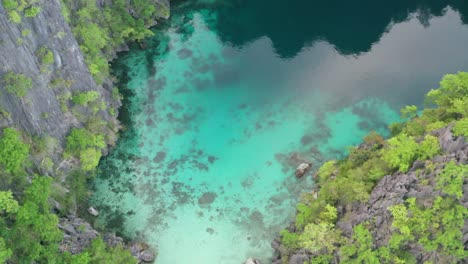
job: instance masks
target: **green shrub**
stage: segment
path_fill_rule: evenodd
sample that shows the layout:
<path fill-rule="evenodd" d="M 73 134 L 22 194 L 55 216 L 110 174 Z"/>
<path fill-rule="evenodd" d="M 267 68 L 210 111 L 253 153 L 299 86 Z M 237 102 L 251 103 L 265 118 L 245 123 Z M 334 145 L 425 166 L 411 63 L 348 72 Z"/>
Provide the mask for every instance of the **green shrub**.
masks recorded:
<path fill-rule="evenodd" d="M 84 150 L 90 147 L 103 148 L 105 147 L 105 143 L 104 139 L 102 135 L 94 135 L 85 129 L 83 128 L 73 128 L 69 136 L 67 136 L 67 143 L 66 147 L 67 151 L 74 153 L 78 151 Z"/>
<path fill-rule="evenodd" d="M 83 171 L 91 171 L 95 169 L 99 163 L 99 161 L 102 155 L 101 151 L 94 148 L 87 148 L 87 149 L 80 151 L 80 157 L 81 167 Z"/>
<path fill-rule="evenodd" d="M 72 101 L 76 104 L 83 106 L 87 106 L 89 103 L 94 101 L 98 99 L 100 95 L 97 91 L 89 91 L 87 92 L 83 92 L 77 93 L 72 96 Z"/>
<path fill-rule="evenodd" d="M 329 177 L 337 171 L 337 169 L 335 165 L 335 161 L 331 160 L 329 161 L 328 161 L 321 166 L 318 171 L 317 174 L 319 181 L 320 184 L 324 183 Z"/>
<path fill-rule="evenodd" d="M 414 161 L 416 159 L 419 146 L 412 137 L 404 133 L 399 134 L 399 135 L 388 140 L 388 147 L 384 149 L 383 156 L 383 160 L 387 163 L 394 168 L 397 168 L 401 172 L 406 172 Z"/>
<path fill-rule="evenodd" d="M 32 79 L 22 74 L 16 74 L 16 73 L 12 71 L 8 71 L 8 72 L 4 74 L 3 79 L 4 84 L 7 92 L 14 95 L 18 97 L 23 97 L 26 95 L 27 91 L 31 89 L 32 87 Z"/>
<path fill-rule="evenodd" d="M 457 74 L 449 74 L 445 75 L 440 83 L 440 87 L 438 89 L 432 90 L 427 94 L 426 98 L 426 102 L 430 104 L 434 104 L 438 106 L 445 112 L 451 114 L 455 117 L 458 115 L 466 114 L 466 102 L 468 94 L 468 72 L 460 72 Z M 440 115 L 441 119 L 445 119 L 451 116 L 448 115 Z"/>
<path fill-rule="evenodd" d="M 8 119 L 11 118 L 11 114 L 7 111 L 4 109 L 0 107 L 0 116 L 4 116 L 3 117 Z"/>
<path fill-rule="evenodd" d="M 457 136 L 464 136 L 468 141 L 468 117 L 465 117 L 465 118 L 458 120 L 454 125 L 452 129 L 454 135 Z"/>
<path fill-rule="evenodd" d="M 417 106 L 413 105 L 409 105 L 407 106 L 406 106 L 400 110 L 401 114 L 401 118 L 406 119 L 415 117 L 417 114 L 418 109 Z"/>
<path fill-rule="evenodd" d="M 464 249 L 463 240 L 463 228 L 465 220 L 468 216 L 468 209 L 459 204 L 455 199 L 447 198 L 437 197 L 432 205 L 426 207 L 418 206 L 414 197 L 407 200 L 408 205 L 408 209 L 411 213 L 411 217 L 409 221 L 410 229 L 415 236 L 420 244 L 425 248 L 425 250 L 439 253 L 438 260 L 442 263 L 455 263 L 460 260 L 467 258 L 468 254 Z"/>
<path fill-rule="evenodd" d="M 19 207 L 18 202 L 14 199 L 11 191 L 10 190 L 8 191 L 0 191 L 0 214 L 4 212 L 4 213 L 9 214 L 14 214 L 18 211 Z"/>
<path fill-rule="evenodd" d="M 336 247 L 335 243 L 339 240 L 340 236 L 340 231 L 336 230 L 334 224 L 324 222 L 318 223 L 320 224 L 311 223 L 306 226 L 303 233 L 299 235 L 299 245 L 304 248 L 312 252 L 313 254 L 325 249 L 328 252 L 332 252 Z"/>
<path fill-rule="evenodd" d="M 8 11 L 8 16 L 10 21 L 16 24 L 20 24 L 22 20 L 20 14 L 15 10 L 11 10 L 13 11 Z"/>
<path fill-rule="evenodd" d="M 35 54 L 39 61 L 41 65 L 50 65 L 54 63 L 54 55 L 52 51 L 48 48 L 43 46 L 36 50 Z"/>
<path fill-rule="evenodd" d="M 41 11 L 41 7 L 37 6 L 33 6 L 29 7 L 29 8 L 25 10 L 25 16 L 28 17 L 36 17 Z"/>
<path fill-rule="evenodd" d="M 99 160 L 101 156 L 101 149 L 105 147 L 106 144 L 102 135 L 96 135 L 83 128 L 79 129 L 74 128 L 70 134 L 67 138 L 66 155 L 70 155 L 75 156 L 79 158 L 81 163 L 81 167 L 83 171 L 92 171 L 98 164 Z"/>
<path fill-rule="evenodd" d="M 297 211 L 296 218 L 295 222 L 296 228 L 301 229 L 305 227 L 305 225 L 311 221 L 312 212 L 312 208 L 311 208 L 305 204 L 301 203 L 298 203 L 296 207 Z"/>
<path fill-rule="evenodd" d="M 343 263 L 355 264 L 366 263 L 373 264 L 373 263 L 377 264 L 381 263 L 378 251 L 373 250 L 373 239 L 371 234 L 367 228 L 365 228 L 363 224 L 358 224 L 360 225 L 355 226 L 353 230 L 352 242 L 349 242 L 340 249 L 340 254 L 342 258 Z"/>
<path fill-rule="evenodd" d="M 290 250 L 299 248 L 299 235 L 295 233 L 292 233 L 285 229 L 280 231 L 281 239 L 282 243 L 286 248 Z"/>
<path fill-rule="evenodd" d="M 422 160 L 430 159 L 441 152 L 441 151 L 438 138 L 434 136 L 430 135 L 425 135 L 424 140 L 420 143 L 418 151 L 418 158 Z"/>
<path fill-rule="evenodd" d="M 0 138 L 0 166 L 1 164 L 6 172 L 10 173 L 16 173 L 20 171 L 29 155 L 29 146 L 22 141 L 20 132 L 12 128 L 6 128 L 3 130 L 3 134 Z"/>
<path fill-rule="evenodd" d="M 111 263 L 122 264 L 136 264 L 137 262 L 135 258 L 131 254 L 128 250 L 123 249 L 121 245 L 116 245 L 118 246 L 112 247 L 108 246 L 101 238 L 96 238 L 91 244 L 91 245 L 85 252 L 90 258 L 89 264 Z"/>
<path fill-rule="evenodd" d="M 52 179 L 48 177 L 35 177 L 32 183 L 25 192 L 23 202 L 16 215 L 15 220 L 6 236 L 6 240 L 13 252 L 12 263 L 58 263 L 58 245 L 62 238 L 62 233 L 58 228 L 58 219 L 56 215 L 51 213 L 48 201 Z"/>
<path fill-rule="evenodd" d="M 468 165 L 457 165 L 453 160 L 447 163 L 442 172 L 437 175 L 436 178 L 437 184 L 437 188 L 441 189 L 444 192 L 450 195 L 454 195 L 456 198 L 460 199 L 463 195 L 463 183 L 466 177 L 468 177 Z"/>
<path fill-rule="evenodd" d="M 13 253 L 11 250 L 12 249 L 7 248 L 6 244 L 3 238 L 0 237 L 0 263 L 7 263 L 7 262 L 11 257 Z"/>
<path fill-rule="evenodd" d="M 2 4 L 5 9 L 5 10 L 9 11 L 14 10 L 18 7 L 18 3 L 17 0 L 3 0 L 2 3 Z"/>
<path fill-rule="evenodd" d="M 24 37 L 26 37 L 32 32 L 28 29 L 25 29 L 21 31 L 21 35 Z"/>

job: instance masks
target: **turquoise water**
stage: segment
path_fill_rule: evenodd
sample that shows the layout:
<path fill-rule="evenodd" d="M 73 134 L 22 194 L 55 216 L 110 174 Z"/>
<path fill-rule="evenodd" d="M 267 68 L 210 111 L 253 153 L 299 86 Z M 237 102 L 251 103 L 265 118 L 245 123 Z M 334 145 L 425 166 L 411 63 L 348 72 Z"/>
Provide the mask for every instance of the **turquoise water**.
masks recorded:
<path fill-rule="evenodd" d="M 398 120 L 398 109 L 406 103 L 421 105 L 424 93 L 435 87 L 442 74 L 468 68 L 468 54 L 464 51 L 468 42 L 468 28 L 463 25 L 459 14 L 451 9 L 435 12 L 436 17 L 407 10 L 395 12 L 399 19 L 388 15 L 379 32 L 369 29 L 368 42 L 348 36 L 350 45 L 321 33 L 324 29 L 316 25 L 313 33 L 294 26 L 290 35 L 263 27 L 262 17 L 250 6 L 231 4 L 217 8 L 177 8 L 172 18 L 156 36 L 146 42 L 146 49 L 135 48 L 121 56 L 115 64 L 115 73 L 126 87 L 125 130 L 116 148 L 100 164 L 101 173 L 94 182 L 96 192 L 91 201 L 101 212 L 98 222 L 133 238 L 144 239 L 158 251 L 157 264 L 197 263 L 204 264 L 238 264 L 253 256 L 266 262 L 271 255 L 270 243 L 276 234 L 293 219 L 296 203 L 301 193 L 309 191 L 313 185 L 311 178 L 312 171 L 303 179 L 295 179 L 294 170 L 302 161 L 312 162 L 314 170 L 325 160 L 345 155 L 348 146 L 359 143 L 369 131 L 376 130 L 385 135 L 387 124 Z M 238 22 L 227 18 L 229 14 L 239 18 Z M 249 23 L 258 15 L 258 24 Z M 337 27 L 327 24 L 322 27 Z"/>

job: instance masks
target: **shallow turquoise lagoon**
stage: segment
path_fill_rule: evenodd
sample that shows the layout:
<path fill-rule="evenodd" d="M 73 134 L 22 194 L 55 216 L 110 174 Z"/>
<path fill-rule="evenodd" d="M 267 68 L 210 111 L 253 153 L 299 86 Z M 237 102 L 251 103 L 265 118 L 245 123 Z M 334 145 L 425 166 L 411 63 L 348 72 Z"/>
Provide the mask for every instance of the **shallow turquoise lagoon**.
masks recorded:
<path fill-rule="evenodd" d="M 230 24 L 224 20 L 228 7 L 222 12 L 216 9 L 177 10 L 163 30 L 158 29 L 156 36 L 146 42 L 146 49 L 134 48 L 115 63 L 115 74 L 120 76 L 126 89 L 126 128 L 116 148 L 100 164 L 101 173 L 94 182 L 96 192 L 91 201 L 102 211 L 98 222 L 133 238 L 145 239 L 158 250 L 157 264 L 239 264 L 252 255 L 266 262 L 271 255 L 270 243 L 276 234 L 293 219 L 296 204 L 302 192 L 310 191 L 313 184 L 311 174 L 324 160 L 345 156 L 348 146 L 359 143 L 370 130 L 387 135 L 386 125 L 399 120 L 399 108 L 406 104 L 422 105 L 423 93 L 436 86 L 442 74 L 468 68 L 468 53 L 464 51 L 468 42 L 468 28 L 462 24 L 459 13 L 449 8 L 434 17 L 426 15 L 425 23 L 421 23 L 421 13 L 404 12 L 404 19 L 389 19 L 374 40 L 362 46 L 350 35 L 348 48 L 329 42 L 326 35 L 311 36 L 294 50 L 285 39 L 283 44 L 274 41 L 271 34 L 250 35 L 242 41 L 234 33 L 243 34 L 241 24 Z M 295 179 L 294 170 L 303 161 L 312 162 L 314 170 L 302 179 Z"/>

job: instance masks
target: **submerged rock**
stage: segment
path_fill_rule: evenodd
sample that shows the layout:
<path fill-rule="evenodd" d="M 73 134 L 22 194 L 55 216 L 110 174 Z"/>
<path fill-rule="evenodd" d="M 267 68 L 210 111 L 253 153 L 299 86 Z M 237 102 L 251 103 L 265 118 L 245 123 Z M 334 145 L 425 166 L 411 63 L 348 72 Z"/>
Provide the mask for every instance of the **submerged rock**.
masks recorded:
<path fill-rule="evenodd" d="M 202 194 L 202 195 L 198 200 L 199 205 L 203 206 L 204 205 L 208 205 L 212 203 L 213 203 L 217 196 L 217 194 L 213 192 L 206 192 Z"/>
<path fill-rule="evenodd" d="M 295 173 L 296 177 L 300 178 L 300 177 L 304 176 L 307 171 L 311 166 L 309 163 L 301 163 L 297 168 Z"/>

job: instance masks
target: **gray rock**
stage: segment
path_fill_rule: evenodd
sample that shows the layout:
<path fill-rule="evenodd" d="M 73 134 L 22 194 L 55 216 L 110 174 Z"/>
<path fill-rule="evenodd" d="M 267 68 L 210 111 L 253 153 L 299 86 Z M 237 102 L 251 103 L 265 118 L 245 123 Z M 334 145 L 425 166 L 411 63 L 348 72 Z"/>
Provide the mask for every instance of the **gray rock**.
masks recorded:
<path fill-rule="evenodd" d="M 99 214 L 99 213 L 95 208 L 91 206 L 91 207 L 88 208 L 88 213 L 94 216 L 98 216 Z"/>
<path fill-rule="evenodd" d="M 300 254 L 293 254 L 289 259 L 289 260 L 288 264 L 303 264 L 304 262 L 308 262 L 310 261 L 310 257 L 307 254 L 303 253 L 298 253 Z"/>
<path fill-rule="evenodd" d="M 261 263 L 258 259 L 252 258 L 248 258 L 245 262 L 245 264 L 261 264 Z"/>
<path fill-rule="evenodd" d="M 148 249 L 145 250 L 144 250 L 138 255 L 138 259 L 142 261 L 142 262 L 149 263 L 153 262 L 155 260 L 156 256 L 154 252 Z"/>
<path fill-rule="evenodd" d="M 301 163 L 296 169 L 295 175 L 297 175 L 295 176 L 299 178 L 303 176 L 304 176 L 304 175 L 311 166 L 309 163 Z"/>

